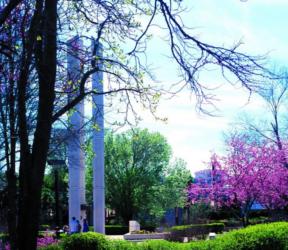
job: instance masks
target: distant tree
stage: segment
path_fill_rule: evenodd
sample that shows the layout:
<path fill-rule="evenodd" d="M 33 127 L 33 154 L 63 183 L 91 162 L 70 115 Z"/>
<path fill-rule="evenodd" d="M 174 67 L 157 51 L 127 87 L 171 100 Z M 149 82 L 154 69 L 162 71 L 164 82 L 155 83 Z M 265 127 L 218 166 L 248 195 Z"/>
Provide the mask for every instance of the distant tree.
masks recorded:
<path fill-rule="evenodd" d="M 176 158 L 172 163 L 170 163 L 165 171 L 163 181 L 156 186 L 155 187 L 156 196 L 154 200 L 152 200 L 151 207 L 153 207 L 152 213 L 159 218 L 169 209 L 180 207 L 184 207 L 187 203 L 187 187 L 189 182 L 192 181 L 191 171 L 187 169 L 187 164 L 184 160 L 180 158 Z"/>
<path fill-rule="evenodd" d="M 158 190 L 154 188 L 163 182 L 165 169 L 167 168 L 171 154 L 171 150 L 165 138 L 160 133 L 151 133 L 146 130 L 135 129 L 119 134 L 108 132 L 105 138 L 105 171 L 106 193 L 106 200 L 108 205 L 122 218 L 123 222 L 127 224 L 131 219 L 135 219 L 141 212 L 149 214 L 151 207 L 151 200 L 156 197 Z"/>
<path fill-rule="evenodd" d="M 149 156 L 149 163 L 143 163 L 142 170 L 138 167 L 132 172 L 135 176 L 130 182 L 134 185 L 139 185 L 139 189 L 145 186 L 147 191 L 146 194 L 146 200 L 137 198 L 139 204 L 141 208 L 138 212 L 143 214 L 150 215 L 159 220 L 166 210 L 170 208 L 183 207 L 187 200 L 187 195 L 186 188 L 188 184 L 192 179 L 191 173 L 187 168 L 186 162 L 180 158 L 176 158 L 172 163 L 168 164 L 170 156 L 169 145 L 161 144 L 156 145 L 156 141 L 149 145 L 149 137 L 158 135 L 151 133 L 146 130 L 134 130 L 125 133 L 117 134 L 108 131 L 105 137 L 105 156 L 106 180 L 107 206 L 114 209 L 115 207 L 114 203 L 119 204 L 123 201 L 120 194 L 115 191 L 120 187 L 124 189 L 125 185 L 128 184 L 128 180 L 124 178 L 125 174 L 129 174 L 131 164 L 131 158 L 133 154 L 144 155 L 149 151 L 153 152 L 156 147 L 159 147 L 156 152 L 163 147 L 164 151 L 158 157 L 163 157 L 161 167 L 155 165 L 156 159 Z M 86 174 L 86 197 L 88 203 L 92 203 L 92 192 L 93 188 L 92 179 L 93 174 L 92 165 L 93 154 L 91 143 L 88 143 L 85 150 L 87 157 L 86 163 L 87 167 Z M 133 142 L 133 135 L 138 144 L 143 144 L 137 152 L 132 150 L 131 141 Z M 147 178 L 151 179 L 154 172 L 159 177 L 156 181 L 154 176 L 153 184 L 147 189 Z M 141 196 L 144 191 L 137 191 L 137 195 Z M 163 137 L 159 134 L 159 141 L 162 143 Z M 139 161 L 137 157 L 133 156 L 135 160 Z M 167 161 L 167 154 L 169 156 Z M 156 170 L 161 172 L 155 172 Z M 112 183 L 117 184 L 116 186 Z M 125 164 L 127 164 L 127 169 Z"/>
<path fill-rule="evenodd" d="M 92 166 L 94 155 L 92 143 L 92 140 L 88 140 L 84 147 L 85 157 L 85 166 L 86 164 L 85 176 L 86 186 L 85 184 L 86 192 L 86 200 L 87 204 L 92 204 L 93 202 L 93 164 Z"/>
<path fill-rule="evenodd" d="M 41 198 L 41 216 L 42 221 L 45 221 L 57 226 L 63 225 L 63 223 L 68 224 L 67 218 L 63 217 L 64 214 L 67 214 L 68 204 L 68 174 L 67 167 L 54 167 L 56 166 L 47 168 L 47 172 L 44 177 L 44 181 L 42 189 Z M 52 217 L 50 214 L 52 211 Z M 66 219 L 66 221 L 63 220 Z"/>

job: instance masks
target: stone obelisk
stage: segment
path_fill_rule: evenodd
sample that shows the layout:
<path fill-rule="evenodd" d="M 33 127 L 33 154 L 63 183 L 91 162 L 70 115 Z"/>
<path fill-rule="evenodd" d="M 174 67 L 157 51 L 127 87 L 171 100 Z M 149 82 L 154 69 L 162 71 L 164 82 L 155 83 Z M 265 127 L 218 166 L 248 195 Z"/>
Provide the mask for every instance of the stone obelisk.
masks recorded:
<path fill-rule="evenodd" d="M 80 208 L 86 203 L 85 196 L 85 155 L 82 146 L 84 142 L 84 131 L 83 127 L 84 121 L 84 102 L 80 101 L 73 110 L 71 110 L 68 116 L 68 124 L 69 122 L 68 131 L 67 154 L 68 160 L 69 182 L 69 224 L 73 216 L 80 221 L 80 219 L 86 217 L 85 211 Z M 82 41 L 76 36 L 69 40 L 67 44 L 68 53 L 67 56 L 67 62 L 68 80 L 67 87 L 70 92 L 68 95 L 68 101 L 71 101 L 78 93 L 77 89 L 81 75 L 80 74 L 80 52 L 83 46 Z"/>
<path fill-rule="evenodd" d="M 93 96 L 93 124 L 94 122 L 93 130 L 93 148 L 94 152 L 93 167 L 93 221 L 94 231 L 105 234 L 105 187 L 104 174 L 105 176 L 104 167 L 104 103 L 104 98 L 102 94 L 99 95 L 95 94 Z M 99 42 L 98 44 L 93 43 L 91 48 L 96 49 L 95 61 L 96 65 L 95 66 L 99 68 L 99 71 L 93 74 L 92 79 L 92 86 L 93 90 L 97 93 L 103 93 L 103 65 L 99 59 L 102 58 L 102 46 Z"/>

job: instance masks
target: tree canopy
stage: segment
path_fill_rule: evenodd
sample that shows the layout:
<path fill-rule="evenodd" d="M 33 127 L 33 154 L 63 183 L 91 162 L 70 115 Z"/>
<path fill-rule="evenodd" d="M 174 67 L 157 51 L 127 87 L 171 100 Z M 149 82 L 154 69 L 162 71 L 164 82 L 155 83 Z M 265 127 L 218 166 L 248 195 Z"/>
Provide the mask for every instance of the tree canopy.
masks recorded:
<path fill-rule="evenodd" d="M 168 165 L 171 154 L 171 150 L 165 138 L 158 133 L 151 133 L 146 130 L 131 130 L 124 133 L 118 134 L 108 133 L 105 138 L 105 160 L 106 198 L 107 202 L 122 218 L 125 223 L 132 219 L 136 218 L 140 212 L 145 212 L 149 213 L 151 200 L 157 191 L 153 188 L 164 180 L 164 172 Z"/>

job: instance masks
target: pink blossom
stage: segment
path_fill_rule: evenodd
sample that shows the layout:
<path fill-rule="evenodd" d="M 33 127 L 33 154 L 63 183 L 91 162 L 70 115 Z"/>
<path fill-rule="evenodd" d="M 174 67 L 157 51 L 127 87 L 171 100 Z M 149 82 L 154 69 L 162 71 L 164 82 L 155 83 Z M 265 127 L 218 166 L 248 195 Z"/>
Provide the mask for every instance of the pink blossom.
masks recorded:
<path fill-rule="evenodd" d="M 216 155 L 212 155 L 211 160 L 212 169 L 211 171 L 212 179 L 211 183 L 199 182 L 191 185 L 188 192 L 191 203 L 200 202 L 212 203 L 218 206 L 235 206 L 240 208 L 243 216 L 247 216 L 254 202 L 258 202 L 263 206 L 269 209 L 283 208 L 288 205 L 288 170 L 285 165 L 286 157 L 286 150 L 279 150 L 272 143 L 266 142 L 260 143 L 252 140 L 246 136 L 235 136 L 227 143 L 228 148 L 226 157 L 220 157 Z"/>

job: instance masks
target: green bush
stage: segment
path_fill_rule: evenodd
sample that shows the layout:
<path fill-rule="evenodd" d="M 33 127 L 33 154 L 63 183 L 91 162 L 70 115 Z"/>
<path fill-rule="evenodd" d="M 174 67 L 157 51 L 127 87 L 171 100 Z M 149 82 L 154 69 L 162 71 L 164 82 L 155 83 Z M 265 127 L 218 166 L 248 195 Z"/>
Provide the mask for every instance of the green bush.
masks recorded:
<path fill-rule="evenodd" d="M 191 250 L 191 246 L 189 244 L 185 243 L 170 242 L 163 240 L 152 240 L 148 241 L 138 244 L 139 245 L 139 249 L 144 250 Z"/>
<path fill-rule="evenodd" d="M 56 244 L 53 244 L 43 247 L 37 249 L 41 250 L 62 250 L 64 249 L 60 246 L 62 245 Z"/>
<path fill-rule="evenodd" d="M 140 244 L 135 243 L 123 240 L 110 240 L 109 243 L 109 249 L 118 250 L 141 250 Z"/>
<path fill-rule="evenodd" d="M 108 246 L 108 240 L 106 239 L 104 235 L 98 233 L 90 232 L 86 232 L 88 233 L 84 233 L 74 234 L 68 237 L 64 238 L 63 243 L 63 249 L 66 250 L 104 250 L 109 249 Z"/>
<path fill-rule="evenodd" d="M 258 216 L 260 217 L 255 217 L 249 218 L 249 224 L 252 225 L 260 224 L 265 223 L 268 221 L 268 217 L 262 216 Z"/>
<path fill-rule="evenodd" d="M 105 234 L 108 235 L 121 235 L 125 234 L 129 232 L 129 228 L 128 226 L 118 225 L 106 225 L 105 228 Z M 93 226 L 89 226 L 89 231 L 94 231 Z"/>
<path fill-rule="evenodd" d="M 9 240 L 8 239 L 8 234 L 6 233 L 0 233 L 0 240 L 5 241 Z"/>
<path fill-rule="evenodd" d="M 181 226 L 175 226 L 170 229 L 170 240 L 175 241 L 180 241 L 185 237 L 190 237 L 188 238 L 196 237 L 200 237 L 203 239 L 211 232 L 219 233 L 223 232 L 224 228 L 224 224 L 222 223 L 213 223 L 209 224 L 196 224 Z"/>
<path fill-rule="evenodd" d="M 8 243 L 9 239 L 9 237 L 7 233 L 0 233 L 0 250 L 1 248 L 2 243 L 4 245 Z"/>
<path fill-rule="evenodd" d="M 246 228 L 232 231 L 223 235 L 220 235 L 217 239 L 209 241 L 202 241 L 190 243 L 191 250 L 211 250 L 209 249 L 218 250 L 288 250 L 288 222 L 279 223 L 263 224 L 254 226 L 250 226 Z"/>
<path fill-rule="evenodd" d="M 85 233 L 72 235 L 64 239 L 62 245 L 54 245 L 44 248 L 46 250 L 61 250 L 59 249 L 70 250 L 114 250 L 288 250 L 288 222 L 279 222 L 277 223 L 263 224 L 254 226 L 250 226 L 246 228 L 229 232 L 222 235 L 218 235 L 215 240 L 205 240 L 186 243 L 171 242 L 163 240 L 152 240 L 139 243 L 134 243 L 122 240 L 106 240 L 103 235 L 95 233 Z"/>
<path fill-rule="evenodd" d="M 106 235 L 121 235 L 125 234 L 129 232 L 129 228 L 128 226 L 116 225 L 106 225 L 105 227 L 105 231 Z"/>
<path fill-rule="evenodd" d="M 50 225 L 46 224 L 43 224 L 39 226 L 39 230 L 41 231 L 45 231 L 50 229 Z"/>

